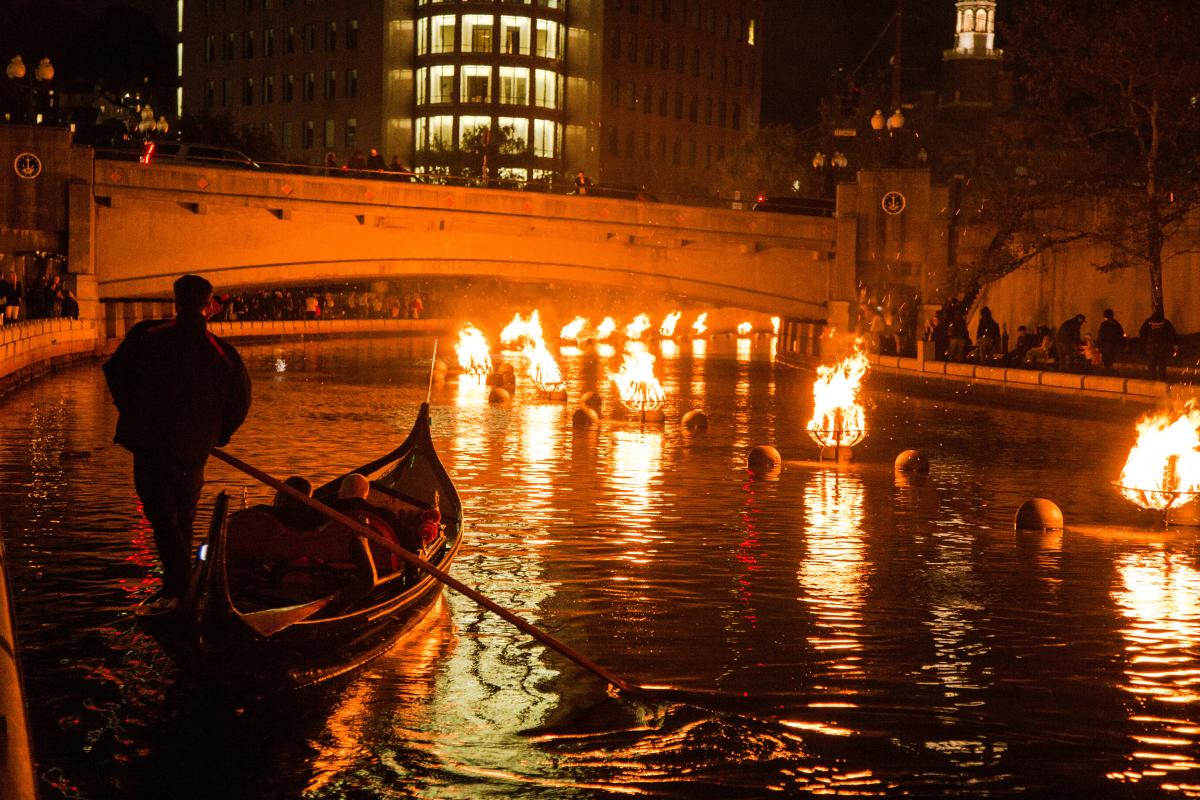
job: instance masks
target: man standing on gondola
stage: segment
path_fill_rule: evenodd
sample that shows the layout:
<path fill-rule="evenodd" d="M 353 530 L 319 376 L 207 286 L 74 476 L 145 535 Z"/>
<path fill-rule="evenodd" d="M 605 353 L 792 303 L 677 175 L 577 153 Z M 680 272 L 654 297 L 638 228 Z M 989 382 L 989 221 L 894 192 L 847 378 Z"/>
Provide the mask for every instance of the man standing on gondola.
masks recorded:
<path fill-rule="evenodd" d="M 174 282 L 176 317 L 172 320 L 151 320 L 135 325 L 103 368 L 119 416 L 114 441 L 133 453 L 134 486 L 152 527 L 163 568 L 163 601 L 169 604 L 184 595 L 190 572 L 194 517 L 204 479 L 204 466 L 212 447 L 225 445 L 247 416 L 251 398 L 249 377 L 235 348 L 206 329 L 206 313 L 210 307 L 213 286 L 205 278 L 186 274 Z"/>

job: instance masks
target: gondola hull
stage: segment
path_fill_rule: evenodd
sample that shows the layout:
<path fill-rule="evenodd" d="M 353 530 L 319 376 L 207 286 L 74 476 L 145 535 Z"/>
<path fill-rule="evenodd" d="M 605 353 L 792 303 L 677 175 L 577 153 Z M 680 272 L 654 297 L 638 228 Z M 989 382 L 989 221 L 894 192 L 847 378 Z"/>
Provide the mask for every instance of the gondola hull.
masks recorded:
<path fill-rule="evenodd" d="M 150 599 L 138 609 L 138 621 L 180 668 L 207 691 L 234 701 L 269 695 L 318 683 L 354 670 L 387 651 L 426 616 L 441 595 L 443 585 L 431 576 L 420 572 L 410 580 L 388 582 L 362 603 L 335 614 L 322 613 L 319 602 L 270 609 L 256 613 L 239 609 L 232 599 L 227 565 L 230 519 L 226 494 L 218 496 L 206 543 L 194 564 L 190 589 L 176 608 L 160 611 Z M 457 493 L 433 451 L 428 425 L 428 406 L 423 406 L 417 422 L 404 445 L 383 458 L 354 470 L 366 474 L 391 467 L 376 484 L 421 501 L 431 496 L 443 514 L 442 532 L 420 554 L 439 569 L 448 570 L 461 544 L 462 515 Z M 318 490 L 318 497 L 337 484 L 336 480 Z"/>

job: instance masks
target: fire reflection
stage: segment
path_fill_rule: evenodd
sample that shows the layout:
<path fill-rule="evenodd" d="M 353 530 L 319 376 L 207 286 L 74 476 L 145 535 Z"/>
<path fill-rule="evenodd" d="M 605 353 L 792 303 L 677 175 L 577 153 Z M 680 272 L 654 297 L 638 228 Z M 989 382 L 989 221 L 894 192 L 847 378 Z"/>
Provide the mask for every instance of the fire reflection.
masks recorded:
<path fill-rule="evenodd" d="M 855 678 L 862 677 L 859 652 L 863 649 L 860 639 L 863 627 L 862 610 L 867 586 L 864 536 L 861 527 L 863 519 L 864 487 L 858 476 L 820 469 L 811 475 L 804 492 L 807 548 L 798 576 L 803 593 L 801 599 L 813 613 L 815 630 L 808 639 L 819 659 L 824 660 L 833 676 Z"/>
<path fill-rule="evenodd" d="M 1153 551 L 1125 555 L 1116 563 L 1121 582 L 1113 591 L 1113 598 L 1128 624 L 1120 631 L 1126 641 L 1127 664 L 1123 689 L 1131 695 L 1132 749 L 1126 769 L 1108 774 L 1112 780 L 1136 782 L 1148 779 L 1164 780 L 1163 789 L 1192 789 L 1184 794 L 1195 794 L 1197 763 L 1194 755 L 1200 729 L 1191 717 L 1200 697 L 1200 669 L 1196 655 L 1200 637 L 1200 575 L 1180 553 Z"/>
<path fill-rule="evenodd" d="M 624 523 L 618 536 L 631 547 L 622 557 L 633 563 L 648 563 L 653 552 L 646 544 L 658 537 L 651 536 L 651 528 L 656 525 L 661 510 L 659 506 L 663 440 L 662 432 L 655 430 L 615 430 L 613 434 L 611 479 L 614 496 L 621 496 L 622 518 Z"/>

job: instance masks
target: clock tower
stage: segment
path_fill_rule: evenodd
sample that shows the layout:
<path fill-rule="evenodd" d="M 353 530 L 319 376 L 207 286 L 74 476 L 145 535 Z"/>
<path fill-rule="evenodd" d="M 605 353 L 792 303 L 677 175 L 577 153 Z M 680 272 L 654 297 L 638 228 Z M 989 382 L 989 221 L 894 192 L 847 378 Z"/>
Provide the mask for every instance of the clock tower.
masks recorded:
<path fill-rule="evenodd" d="M 940 106 L 991 110 L 1008 105 L 1010 92 L 1003 74 L 1003 51 L 995 48 L 995 21 L 997 6 L 996 0 L 957 0 L 954 46 L 943 52 L 943 85 L 939 100 Z"/>

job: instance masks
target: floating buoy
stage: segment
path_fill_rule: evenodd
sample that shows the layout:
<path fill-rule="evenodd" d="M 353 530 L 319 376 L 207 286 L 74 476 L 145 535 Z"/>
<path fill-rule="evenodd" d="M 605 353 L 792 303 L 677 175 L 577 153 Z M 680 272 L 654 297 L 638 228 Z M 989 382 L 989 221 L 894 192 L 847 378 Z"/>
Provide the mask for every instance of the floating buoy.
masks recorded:
<path fill-rule="evenodd" d="M 913 449 L 909 449 L 902 452 L 896 457 L 894 466 L 896 471 L 907 472 L 916 472 L 925 473 L 929 472 L 929 461 L 921 451 Z"/>
<path fill-rule="evenodd" d="M 566 402 L 568 399 L 568 395 L 566 389 L 558 389 L 560 390 L 547 391 L 545 394 L 547 400 L 555 402 Z"/>
<path fill-rule="evenodd" d="M 496 368 L 496 372 L 511 376 L 515 374 L 514 368 L 511 363 L 505 362 L 501 362 Z"/>
<path fill-rule="evenodd" d="M 642 423 L 665 423 L 665 412 L 661 409 L 652 409 L 640 412 L 639 416 Z"/>
<path fill-rule="evenodd" d="M 599 414 L 601 410 L 602 404 L 601 398 L 597 393 L 589 391 L 584 393 L 580 398 L 579 402 L 582 407 L 590 408 Z"/>
<path fill-rule="evenodd" d="M 488 402 L 494 404 L 504 404 L 510 402 L 512 398 L 510 394 L 506 389 L 498 387 L 493 387 L 488 396 Z"/>
<path fill-rule="evenodd" d="M 703 431 L 708 429 L 708 417 L 702 410 L 694 409 L 685 413 L 681 420 L 681 425 L 688 430 L 697 431 Z"/>
<path fill-rule="evenodd" d="M 490 387 L 503 387 L 506 382 L 506 374 L 499 372 L 494 372 L 487 375 L 486 380 L 486 385 Z"/>
<path fill-rule="evenodd" d="M 1018 530 L 1061 530 L 1064 526 L 1063 514 L 1058 506 L 1052 501 L 1042 498 L 1034 498 L 1024 502 L 1015 514 L 1014 527 Z"/>
<path fill-rule="evenodd" d="M 590 408 L 584 407 L 580 407 L 573 412 L 572 419 L 572 425 L 576 428 L 584 428 L 594 426 L 598 424 L 599 418 L 595 411 Z"/>
<path fill-rule="evenodd" d="M 763 470 L 777 468 L 782 464 L 782 459 L 778 450 L 771 446 L 765 445 L 754 446 L 750 452 L 748 458 L 748 466 L 754 470 Z"/>

